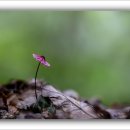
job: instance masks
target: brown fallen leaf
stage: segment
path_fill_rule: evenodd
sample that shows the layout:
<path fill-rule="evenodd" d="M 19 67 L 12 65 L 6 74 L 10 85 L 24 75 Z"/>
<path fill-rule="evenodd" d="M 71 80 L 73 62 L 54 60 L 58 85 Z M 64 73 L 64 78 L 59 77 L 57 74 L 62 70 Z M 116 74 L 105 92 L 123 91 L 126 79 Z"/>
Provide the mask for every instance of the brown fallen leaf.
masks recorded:
<path fill-rule="evenodd" d="M 50 85 L 47 85 L 42 87 L 42 96 L 47 97 L 49 97 L 53 104 L 58 108 L 64 112 L 62 113 L 67 113 L 68 117 L 68 118 L 73 119 L 96 119 L 100 118 L 96 113 L 94 109 L 91 105 L 77 100 L 71 97 L 67 96 L 66 96 L 62 93 L 54 88 L 54 87 Z"/>

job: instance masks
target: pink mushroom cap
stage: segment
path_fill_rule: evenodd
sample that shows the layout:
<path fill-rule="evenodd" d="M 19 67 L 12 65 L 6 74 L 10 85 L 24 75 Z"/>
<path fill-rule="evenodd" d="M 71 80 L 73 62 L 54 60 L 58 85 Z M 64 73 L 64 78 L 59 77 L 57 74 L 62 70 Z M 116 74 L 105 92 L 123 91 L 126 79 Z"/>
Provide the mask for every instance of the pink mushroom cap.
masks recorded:
<path fill-rule="evenodd" d="M 45 57 L 37 54 L 33 54 L 33 58 L 34 57 L 36 61 L 38 61 L 42 64 L 47 67 L 50 67 L 50 64 L 46 61 Z"/>

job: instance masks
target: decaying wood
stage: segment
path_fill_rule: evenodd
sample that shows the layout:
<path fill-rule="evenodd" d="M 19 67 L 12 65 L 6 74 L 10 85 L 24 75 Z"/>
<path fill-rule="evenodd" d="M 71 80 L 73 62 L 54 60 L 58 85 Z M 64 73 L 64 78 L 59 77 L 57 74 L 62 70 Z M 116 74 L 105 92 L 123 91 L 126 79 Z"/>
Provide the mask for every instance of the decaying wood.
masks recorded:
<path fill-rule="evenodd" d="M 67 90 L 62 92 L 54 87 L 54 86 L 48 84 L 44 81 L 37 80 L 37 84 L 38 102 L 36 102 L 36 99 L 34 91 L 34 80 L 27 81 L 19 80 L 14 80 L 7 84 L 1 85 L 0 90 L 0 119 L 79 119 L 77 120 L 84 119 L 129 119 L 130 117 L 130 108 L 129 106 L 125 107 L 109 108 L 101 103 L 101 101 L 95 98 L 88 100 L 81 99 L 77 92 L 73 90 Z"/>

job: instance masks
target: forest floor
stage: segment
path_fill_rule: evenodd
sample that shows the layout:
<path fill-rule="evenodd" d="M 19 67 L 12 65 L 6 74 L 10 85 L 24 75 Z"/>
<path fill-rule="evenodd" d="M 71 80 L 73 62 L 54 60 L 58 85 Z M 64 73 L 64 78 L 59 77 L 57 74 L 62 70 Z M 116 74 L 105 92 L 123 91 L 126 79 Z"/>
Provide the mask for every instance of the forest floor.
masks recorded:
<path fill-rule="evenodd" d="M 110 107 L 104 105 L 100 100 L 95 98 L 89 99 L 84 99 L 81 97 L 79 95 L 76 91 L 72 90 L 67 90 L 62 92 L 51 85 L 46 83 L 45 81 L 37 80 L 37 90 L 38 98 L 36 101 L 35 92 L 35 86 L 34 79 L 33 79 L 29 81 L 17 80 L 13 80 L 6 84 L 0 85 L 0 119 L 79 119 L 77 120 L 84 119 L 130 119 L 130 107 L 128 106 L 122 105 L 120 104 L 114 105 Z"/>

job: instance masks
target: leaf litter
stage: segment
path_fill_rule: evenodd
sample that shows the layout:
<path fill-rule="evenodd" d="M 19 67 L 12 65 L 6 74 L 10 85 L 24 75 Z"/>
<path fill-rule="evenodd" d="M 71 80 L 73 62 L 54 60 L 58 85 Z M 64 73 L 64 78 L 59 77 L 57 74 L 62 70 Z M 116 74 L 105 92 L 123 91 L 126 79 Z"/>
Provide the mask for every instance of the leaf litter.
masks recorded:
<path fill-rule="evenodd" d="M 79 120 L 92 119 L 130 119 L 130 107 L 125 105 L 121 107 L 118 105 L 109 107 L 104 105 L 99 99 L 95 98 L 90 99 L 86 100 L 80 97 L 78 93 L 75 91 L 70 89 L 62 92 L 51 85 L 46 83 L 46 82 L 41 80 L 37 80 L 37 94 L 38 98 L 36 103 L 35 90 L 35 83 L 34 79 L 28 81 L 20 80 L 13 80 L 6 84 L 2 85 L 0 85 L 0 119 L 75 119 Z"/>

